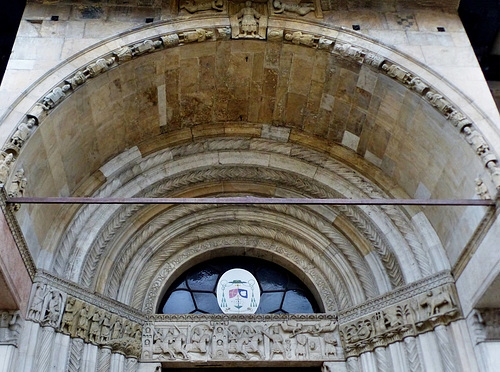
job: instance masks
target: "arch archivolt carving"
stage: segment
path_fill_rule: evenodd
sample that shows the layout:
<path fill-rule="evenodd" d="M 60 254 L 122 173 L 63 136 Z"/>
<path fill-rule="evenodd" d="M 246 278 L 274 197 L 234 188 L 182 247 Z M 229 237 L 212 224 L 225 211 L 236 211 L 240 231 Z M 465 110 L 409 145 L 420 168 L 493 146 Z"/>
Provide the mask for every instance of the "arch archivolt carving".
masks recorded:
<path fill-rule="evenodd" d="M 280 185 L 282 194 L 287 192 L 293 195 L 297 193 L 319 197 L 338 197 L 340 192 L 349 188 L 359 194 L 364 195 L 365 190 L 372 193 L 368 187 L 374 188 L 365 181 L 358 181 L 354 188 L 345 179 L 330 172 L 334 178 L 323 184 L 286 171 L 249 166 L 242 168 L 231 165 L 212 168 L 204 168 L 181 172 L 165 179 L 166 159 L 173 159 L 173 153 L 180 162 L 183 158 L 178 154 L 191 156 L 201 147 L 198 143 L 169 149 L 144 159 L 141 163 L 126 170 L 102 187 L 96 194 L 121 196 L 128 195 L 124 190 L 133 192 L 145 187 L 145 182 L 159 181 L 145 189 L 144 196 L 171 195 L 172 191 L 177 193 L 206 183 L 211 184 L 226 182 L 247 182 Z M 116 208 L 101 213 L 98 207 L 83 207 L 78 213 L 63 239 L 53 267 L 58 271 L 71 273 L 73 280 L 80 281 L 86 286 L 93 286 L 92 279 L 102 275 L 96 275 L 97 262 L 114 262 L 109 253 L 112 246 L 124 243 L 123 235 L 128 229 L 127 221 L 134 220 L 144 212 L 140 206 L 128 206 Z M 405 282 L 398 261 L 397 256 L 391 247 L 401 246 L 401 238 L 396 244 L 381 237 L 383 231 L 395 225 L 392 220 L 380 214 L 376 209 L 364 211 L 357 208 L 326 209 L 347 219 L 362 232 L 374 247 L 378 261 L 394 287 Z M 356 253 L 349 254 L 349 246 L 334 240 L 336 231 L 327 229 L 329 221 L 317 220 L 314 224 L 312 218 L 318 215 L 308 208 L 301 209 L 291 208 L 286 213 L 310 225 L 335 243 L 337 247 L 344 248 L 342 253 L 358 273 L 363 271 L 360 261 L 355 259 Z M 116 284 L 121 278 L 114 274 L 126 269 L 127 263 L 121 259 L 130 255 L 126 249 L 123 255 L 116 253 L 119 265 L 112 268 L 108 265 L 112 280 L 107 284 L 113 284 L 108 291 L 116 291 Z M 237 146 L 248 147 L 249 139 L 231 139 L 229 140 L 211 140 L 211 145 L 220 147 L 224 145 L 233 149 Z M 367 283 L 372 282 L 369 276 L 357 274 L 368 290 L 366 294 L 369 298 L 374 292 Z M 173 208 L 170 223 L 180 217 L 176 214 L 193 213 L 188 210 Z M 142 239 L 155 232 L 155 227 L 151 225 L 141 228 Z M 79 236 L 76 232 L 82 229 L 94 232 L 92 236 Z M 139 246 L 141 241 L 135 238 L 126 244 Z M 378 228 L 370 221 L 380 219 Z M 215 155 L 208 153 L 208 159 L 218 159 Z M 330 189 L 329 184 L 335 184 L 336 191 Z M 402 240 L 408 251 L 413 249 Z M 355 176 L 353 171 L 349 176 L 353 180 Z M 270 151 L 273 142 L 268 142 Z M 262 144 L 260 140 L 254 139 L 256 143 Z M 329 167 L 334 168 L 331 160 Z M 144 177 L 144 173 L 152 176 Z M 318 163 L 323 159 L 319 156 Z M 401 249 L 396 253 L 401 255 Z M 413 229 L 408 225 L 407 230 Z M 410 223 L 402 219 L 403 223 Z M 409 254 L 411 258 L 415 252 Z M 197 154 L 198 159 L 203 157 Z"/>
<path fill-rule="evenodd" d="M 152 274 L 147 282 L 148 286 L 140 290 L 134 298 L 146 314 L 154 314 L 165 289 L 180 273 L 196 263 L 209 257 L 215 257 L 230 254 L 238 255 L 244 253 L 249 256 L 260 257 L 277 262 L 296 274 L 312 289 L 325 311 L 330 312 L 337 311 L 340 305 L 336 301 L 347 302 L 349 294 L 346 290 L 346 282 L 332 270 L 327 271 L 311 258 L 311 253 L 305 254 L 288 245 L 284 242 L 257 235 L 227 234 L 198 242 L 178 251 L 167 259 L 163 260 L 162 265 Z"/>
<path fill-rule="evenodd" d="M 365 36 L 361 36 L 339 28 L 328 29 L 324 27 L 309 25 L 309 31 L 301 32 L 301 22 L 287 21 L 281 27 L 269 27 L 269 41 L 288 43 L 324 51 L 358 64 L 362 64 L 387 76 L 420 95 L 424 101 L 433 107 L 461 133 L 464 139 L 472 148 L 490 174 L 492 183 L 496 189 L 500 188 L 500 171 L 498 159 L 483 136 L 476 129 L 472 121 L 441 93 L 419 76 L 403 65 L 405 61 L 420 72 L 427 73 L 429 78 L 435 78 L 431 72 L 423 70 L 409 58 L 399 53 L 394 53 L 387 47 L 379 45 Z M 16 157 L 33 132 L 56 107 L 81 86 L 96 77 L 131 60 L 153 53 L 194 42 L 204 42 L 228 40 L 231 34 L 230 29 L 226 24 L 216 26 L 208 21 L 205 29 L 202 21 L 197 29 L 184 29 L 180 21 L 177 26 L 160 24 L 153 30 L 134 30 L 122 40 L 128 40 L 128 44 L 117 47 L 116 40 L 102 42 L 104 48 L 97 47 L 91 48 L 93 56 L 97 50 L 107 50 L 103 54 L 66 76 L 28 111 L 12 135 L 3 147 L 5 157 L 9 151 Z M 68 71 L 68 64 L 63 64 L 60 71 Z M 6 166 L 11 167 L 14 159 L 10 159 Z M 1 183 L 5 183 L 9 177 L 5 176 Z M 384 55 L 389 55 L 398 61 L 394 61 Z M 81 61 L 89 61 L 88 56 Z M 442 77 L 436 80 L 442 82 Z M 216 24 L 222 21 L 217 19 Z"/>

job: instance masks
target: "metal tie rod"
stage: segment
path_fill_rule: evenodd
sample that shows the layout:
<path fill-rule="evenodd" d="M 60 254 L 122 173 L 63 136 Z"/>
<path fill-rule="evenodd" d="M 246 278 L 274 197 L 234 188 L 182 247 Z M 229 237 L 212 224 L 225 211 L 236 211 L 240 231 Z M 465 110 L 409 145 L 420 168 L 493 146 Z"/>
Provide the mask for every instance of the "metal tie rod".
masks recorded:
<path fill-rule="evenodd" d="M 247 196 L 249 197 L 226 197 L 212 198 L 208 197 L 194 198 L 119 198 L 105 197 L 101 198 L 91 197 L 10 197 L 6 199 L 6 203 L 27 204 L 224 204 L 228 205 L 263 204 L 296 205 L 407 205 L 430 206 L 495 206 L 495 200 L 467 199 L 343 199 L 289 198 L 266 198 Z"/>

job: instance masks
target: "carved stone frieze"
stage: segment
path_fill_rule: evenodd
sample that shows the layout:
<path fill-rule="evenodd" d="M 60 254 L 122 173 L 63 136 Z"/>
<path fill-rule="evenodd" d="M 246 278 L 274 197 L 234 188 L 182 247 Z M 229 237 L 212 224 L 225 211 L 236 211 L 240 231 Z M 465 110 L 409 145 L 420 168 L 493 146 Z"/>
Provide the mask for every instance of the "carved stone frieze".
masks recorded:
<path fill-rule="evenodd" d="M 16 172 L 7 189 L 8 197 L 20 197 L 24 196 L 25 189 L 27 185 L 27 178 L 23 175 L 25 174 L 23 169 L 16 170 Z M 20 204 L 16 203 L 12 205 L 12 209 L 17 212 L 20 208 Z"/>
<path fill-rule="evenodd" d="M 189 320 L 166 321 L 156 320 L 146 323 L 144 327 L 142 361 L 204 362 L 212 360 L 223 361 L 274 361 L 337 360 L 342 359 L 342 351 L 340 347 L 336 318 L 332 315 L 292 316 L 268 315 L 264 317 L 249 315 L 233 317 L 213 315 L 198 316 L 194 315 L 188 316 Z"/>
<path fill-rule="evenodd" d="M 0 154 L 0 185 L 4 185 L 8 178 L 10 171 L 11 166 L 14 160 L 14 157 L 12 153 L 8 153 L 3 151 Z"/>
<path fill-rule="evenodd" d="M 460 317 L 460 311 L 454 285 L 444 285 L 391 306 L 382 308 L 353 321 L 341 324 L 340 332 L 346 356 L 357 356 L 364 352 L 371 351 L 380 346 L 385 346 L 394 342 L 400 341 L 409 336 L 413 336 L 433 330 L 436 326 L 446 325 Z"/>
<path fill-rule="evenodd" d="M 68 335 L 73 338 L 80 338 L 86 342 L 102 347 L 108 347 L 114 352 L 130 357 L 139 357 L 141 349 L 142 326 L 138 323 L 119 315 L 110 312 L 69 295 L 45 283 L 35 283 L 33 289 L 27 318 L 44 326 L 52 327 L 58 332 Z"/>
<path fill-rule="evenodd" d="M 21 327 L 23 322 L 19 311 L 0 311 L 0 345 L 13 345 L 17 347 Z"/>

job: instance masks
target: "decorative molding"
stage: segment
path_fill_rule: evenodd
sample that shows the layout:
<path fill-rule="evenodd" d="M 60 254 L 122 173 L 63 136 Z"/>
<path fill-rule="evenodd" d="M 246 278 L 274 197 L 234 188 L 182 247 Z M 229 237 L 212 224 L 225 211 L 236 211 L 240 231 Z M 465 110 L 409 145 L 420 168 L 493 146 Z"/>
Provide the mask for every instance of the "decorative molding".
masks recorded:
<path fill-rule="evenodd" d="M 178 320 L 174 322 L 156 321 L 146 323 L 144 329 L 141 361 L 165 361 L 188 362 L 226 361 L 310 361 L 319 360 L 323 361 L 342 360 L 342 351 L 339 345 L 339 339 L 336 319 L 331 316 L 297 316 L 287 315 L 282 317 L 274 315 L 258 318 L 254 315 L 219 316 L 215 315 L 205 316 L 205 321 L 192 316 L 189 321 L 182 322 Z"/>
<path fill-rule="evenodd" d="M 358 356 L 362 353 L 372 351 L 378 347 L 384 347 L 392 343 L 400 341 L 409 336 L 414 336 L 431 331 L 440 326 L 446 325 L 461 317 L 455 286 L 451 284 L 446 284 L 399 302 L 391 306 L 382 306 L 370 314 L 360 317 L 353 321 L 343 323 L 340 315 L 340 333 L 346 356 Z"/>
<path fill-rule="evenodd" d="M 7 197 L 5 188 L 0 185 L 0 207 L 6 220 L 17 248 L 22 259 L 26 269 L 32 281 L 33 281 L 37 272 L 37 269 L 28 247 L 25 239 L 17 220 L 13 212 L 13 208 L 6 204 L 6 199 Z"/>

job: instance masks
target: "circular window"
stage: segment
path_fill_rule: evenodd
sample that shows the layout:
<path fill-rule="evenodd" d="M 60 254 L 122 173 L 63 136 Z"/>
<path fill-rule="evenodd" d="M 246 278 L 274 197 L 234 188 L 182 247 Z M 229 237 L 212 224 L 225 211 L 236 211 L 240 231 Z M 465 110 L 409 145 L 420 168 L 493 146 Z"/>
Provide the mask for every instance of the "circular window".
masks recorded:
<path fill-rule="evenodd" d="M 216 288 L 220 277 L 228 270 L 239 268 L 249 271 L 257 280 L 260 291 L 260 304 L 256 312 L 257 314 L 274 313 L 312 313 L 319 312 L 319 308 L 308 288 L 295 276 L 279 265 L 263 260 L 255 258 L 239 256 L 235 257 L 225 257 L 213 259 L 197 265 L 182 274 L 170 287 L 160 303 L 158 313 L 171 314 L 222 313 L 217 300 Z"/>

